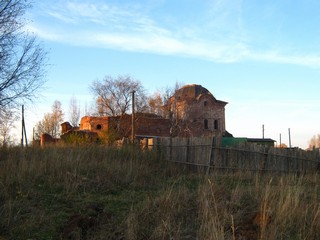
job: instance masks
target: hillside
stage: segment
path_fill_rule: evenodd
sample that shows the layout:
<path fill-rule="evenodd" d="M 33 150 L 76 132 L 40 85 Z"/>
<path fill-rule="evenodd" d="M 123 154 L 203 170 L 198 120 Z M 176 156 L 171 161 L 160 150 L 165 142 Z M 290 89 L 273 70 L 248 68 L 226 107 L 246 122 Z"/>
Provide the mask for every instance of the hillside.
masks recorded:
<path fill-rule="evenodd" d="M 259 175 L 255 173 L 215 171 L 208 175 L 194 169 L 187 169 L 183 166 L 170 164 L 162 159 L 159 152 L 142 151 L 136 148 L 107 148 L 100 146 L 81 147 L 15 148 L 0 149 L 0 225 L 0 239 L 159 239 L 320 239 L 320 179 L 318 174 L 301 176 L 291 175 Z"/>

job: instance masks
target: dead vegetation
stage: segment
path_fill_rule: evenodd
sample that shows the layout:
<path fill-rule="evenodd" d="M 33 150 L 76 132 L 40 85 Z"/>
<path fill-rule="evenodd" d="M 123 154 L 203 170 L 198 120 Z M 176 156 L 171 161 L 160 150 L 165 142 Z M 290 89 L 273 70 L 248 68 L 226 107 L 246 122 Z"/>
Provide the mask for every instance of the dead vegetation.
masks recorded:
<path fill-rule="evenodd" d="M 89 147 L 70 147 L 34 148 L 12 148 L 0 150 L 0 239 L 153 239 L 269 239 L 320 239 L 320 180 L 317 174 L 300 176 L 292 175 L 261 175 L 253 173 L 237 172 L 232 173 L 215 171 L 208 175 L 168 163 L 159 159 L 157 152 L 141 151 L 134 148 L 106 148 L 99 145 Z"/>

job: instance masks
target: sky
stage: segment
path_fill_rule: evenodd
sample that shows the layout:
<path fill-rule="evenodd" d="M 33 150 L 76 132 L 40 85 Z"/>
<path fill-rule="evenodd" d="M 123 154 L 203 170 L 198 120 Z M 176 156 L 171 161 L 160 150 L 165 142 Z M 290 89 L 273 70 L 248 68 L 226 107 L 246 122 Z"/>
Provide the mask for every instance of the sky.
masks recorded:
<path fill-rule="evenodd" d="M 264 125 L 264 136 L 279 141 L 281 133 L 283 143 L 289 145 L 288 129 L 290 129 L 292 146 L 306 148 L 313 135 L 320 133 L 320 98 L 318 93 L 320 88 L 320 1 L 315 0 L 145 0 L 43 0 L 34 2 L 33 8 L 28 10 L 26 16 L 28 20 L 27 29 L 36 35 L 48 53 L 48 62 L 46 78 L 47 83 L 43 87 L 42 96 L 38 98 L 36 104 L 28 106 L 26 110 L 26 125 L 29 138 L 36 123 L 41 120 L 46 112 L 50 112 L 54 101 L 59 99 L 65 112 L 65 120 L 68 120 L 69 101 L 74 95 L 79 103 L 83 115 L 85 108 L 92 104 L 94 97 L 89 89 L 93 81 L 100 80 L 107 76 L 129 75 L 140 81 L 150 95 L 167 87 L 173 87 L 176 82 L 187 84 L 199 84 L 208 89 L 217 99 L 228 102 L 226 109 L 226 129 L 236 137 L 262 137 L 262 125 Z"/>

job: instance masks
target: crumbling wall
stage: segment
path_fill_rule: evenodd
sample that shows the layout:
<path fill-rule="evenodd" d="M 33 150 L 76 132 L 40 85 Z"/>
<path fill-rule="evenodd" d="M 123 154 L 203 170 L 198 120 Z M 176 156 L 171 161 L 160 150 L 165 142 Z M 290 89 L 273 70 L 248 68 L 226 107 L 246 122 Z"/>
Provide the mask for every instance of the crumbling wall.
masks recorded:
<path fill-rule="evenodd" d="M 222 136 L 225 131 L 225 105 L 228 103 L 226 102 L 215 99 L 213 95 L 205 88 L 204 89 L 201 85 L 192 85 L 187 85 L 178 90 L 174 96 L 170 100 L 170 108 L 173 113 L 173 117 L 175 121 L 179 126 L 180 131 L 178 135 L 185 137 L 212 136 Z"/>
<path fill-rule="evenodd" d="M 80 129 L 78 130 L 86 130 L 94 132 L 108 131 L 109 127 L 109 118 L 111 117 L 106 116 L 100 117 L 84 116 L 86 117 L 82 117 L 80 124 Z"/>
<path fill-rule="evenodd" d="M 73 127 L 69 122 L 65 122 L 61 124 L 61 134 L 63 134 L 73 129 Z"/>
<path fill-rule="evenodd" d="M 172 136 L 190 137 L 211 136 L 222 136 L 225 131 L 225 108 L 226 102 L 218 100 L 205 88 L 200 85 L 187 85 L 178 90 L 174 96 L 170 99 L 169 108 L 173 114 L 173 118 L 169 119 L 163 118 L 150 114 L 137 113 L 135 120 L 136 135 L 165 137 Z M 80 130 L 85 130 L 95 132 L 99 134 L 103 133 L 116 139 L 128 138 L 131 136 L 132 116 L 125 114 L 126 115 L 111 117 L 107 116 L 103 117 L 94 117 L 86 116 L 81 119 Z"/>
<path fill-rule="evenodd" d="M 52 145 L 56 144 L 59 140 L 60 139 L 53 138 L 50 134 L 44 133 L 45 134 L 41 134 L 40 139 L 40 146 L 42 147 L 50 145 Z"/>

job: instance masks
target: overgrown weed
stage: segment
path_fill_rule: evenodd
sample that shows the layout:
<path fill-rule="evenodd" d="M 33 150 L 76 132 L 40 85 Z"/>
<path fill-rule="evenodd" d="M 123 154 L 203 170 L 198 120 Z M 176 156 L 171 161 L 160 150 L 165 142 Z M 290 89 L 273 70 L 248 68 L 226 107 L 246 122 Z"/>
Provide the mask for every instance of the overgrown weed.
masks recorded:
<path fill-rule="evenodd" d="M 4 239 L 62 239 L 66 236 L 78 236 L 83 239 L 236 239 L 320 239 L 320 180 L 318 174 L 308 175 L 298 175 L 264 174 L 248 172 L 223 172 L 216 170 L 209 175 L 166 162 L 160 156 L 158 152 L 146 151 L 130 146 L 123 148 L 93 146 L 30 148 L 9 148 L 0 150 L 0 236 Z"/>

